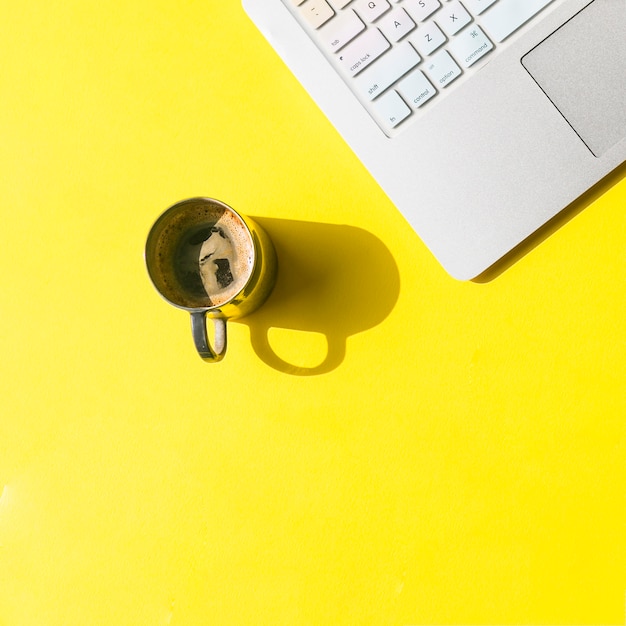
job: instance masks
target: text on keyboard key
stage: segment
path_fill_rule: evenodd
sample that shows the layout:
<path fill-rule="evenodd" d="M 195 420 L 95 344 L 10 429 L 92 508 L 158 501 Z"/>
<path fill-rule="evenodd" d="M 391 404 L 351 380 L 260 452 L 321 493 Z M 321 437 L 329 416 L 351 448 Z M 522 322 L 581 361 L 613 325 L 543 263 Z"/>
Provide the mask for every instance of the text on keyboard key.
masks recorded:
<path fill-rule="evenodd" d="M 355 87 L 368 99 L 373 100 L 386 89 L 420 62 L 420 57 L 413 47 L 407 42 L 403 42 L 395 47 L 386 54 L 374 65 L 355 78 Z"/>
<path fill-rule="evenodd" d="M 411 40 L 415 45 L 418 51 L 424 56 L 429 55 L 446 42 L 446 37 L 437 24 L 433 21 L 429 21 L 421 26 L 414 36 L 411 37 Z"/>
<path fill-rule="evenodd" d="M 461 33 L 450 42 L 449 49 L 456 59 L 466 68 L 471 66 L 486 54 L 492 50 L 494 46 L 481 29 L 477 26 L 473 25 Z"/>
<path fill-rule="evenodd" d="M 412 17 L 418 21 L 423 21 L 442 6 L 438 0 L 405 0 L 404 6 Z"/>
<path fill-rule="evenodd" d="M 344 13 L 339 15 L 319 30 L 320 39 L 326 44 L 327 48 L 333 52 L 339 50 L 365 29 L 365 25 L 353 11 L 349 10 Z"/>
<path fill-rule="evenodd" d="M 446 50 L 441 50 L 429 58 L 425 68 L 430 78 L 436 86 L 444 88 L 461 75 L 462 71 Z"/>
<path fill-rule="evenodd" d="M 392 129 L 411 114 L 411 110 L 396 92 L 392 90 L 382 96 L 374 103 L 373 108 L 376 114 L 382 121 L 387 128 Z"/>
<path fill-rule="evenodd" d="M 367 22 L 373 22 L 384 13 L 388 11 L 391 7 L 391 6 L 387 0 L 357 0 L 353 6 L 362 19 L 363 19 Z"/>
<path fill-rule="evenodd" d="M 303 16 L 308 23 L 312 28 L 316 29 L 333 17 L 335 13 L 329 4 L 324 0 L 308 0 L 308 2 L 299 8 Z"/>
<path fill-rule="evenodd" d="M 356 75 L 387 50 L 391 46 L 379 30 L 374 28 L 366 31 L 355 39 L 345 47 L 343 51 L 339 53 L 338 59 L 341 67 L 350 75 Z"/>
<path fill-rule="evenodd" d="M 435 19 L 448 36 L 454 35 L 462 29 L 467 24 L 471 22 L 472 18 L 458 0 L 454 0 L 445 4 L 442 10 L 437 14 Z"/>
<path fill-rule="evenodd" d="M 416 108 L 420 107 L 437 93 L 435 89 L 423 73 L 419 70 L 416 70 L 397 84 L 397 89 L 412 106 Z"/>
<path fill-rule="evenodd" d="M 391 41 L 396 42 L 400 40 L 410 32 L 415 29 L 416 25 L 403 8 L 395 8 L 394 10 L 383 17 L 377 24 L 387 38 Z"/>

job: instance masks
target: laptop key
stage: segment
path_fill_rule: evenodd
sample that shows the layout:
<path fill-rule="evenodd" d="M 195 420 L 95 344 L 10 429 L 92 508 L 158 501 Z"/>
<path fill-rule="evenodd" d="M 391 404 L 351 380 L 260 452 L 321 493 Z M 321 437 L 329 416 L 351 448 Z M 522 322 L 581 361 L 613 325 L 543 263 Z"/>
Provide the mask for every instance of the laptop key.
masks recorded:
<path fill-rule="evenodd" d="M 411 39 L 420 53 L 424 56 L 430 55 L 439 47 L 446 43 L 447 39 L 435 21 L 429 21 L 421 26 L 421 27 Z"/>
<path fill-rule="evenodd" d="M 418 21 L 424 21 L 429 16 L 441 7 L 439 0 L 405 0 L 404 6 L 412 17 Z"/>
<path fill-rule="evenodd" d="M 391 129 L 398 125 L 402 121 L 411 114 L 411 110 L 397 93 L 393 90 L 385 94 L 374 103 L 373 108 L 375 112 L 387 127 Z"/>
<path fill-rule="evenodd" d="M 441 87 L 445 87 L 461 75 L 462 71 L 446 50 L 441 50 L 430 57 L 425 68 L 427 73 L 435 85 Z"/>
<path fill-rule="evenodd" d="M 325 0 L 311 0 L 300 8 L 303 16 L 312 28 L 317 29 L 335 15 L 334 11 Z"/>
<path fill-rule="evenodd" d="M 449 46 L 449 50 L 462 65 L 467 68 L 472 65 L 494 48 L 493 44 L 479 27 L 474 25 L 465 30 L 451 41 Z"/>
<path fill-rule="evenodd" d="M 480 15 L 484 11 L 498 0 L 464 0 L 465 4 L 470 11 L 475 15 Z"/>
<path fill-rule="evenodd" d="M 391 50 L 386 54 L 374 65 L 369 69 L 360 74 L 355 80 L 357 90 L 361 92 L 365 97 L 371 100 L 375 98 L 420 62 L 420 56 L 408 42 L 404 42 Z"/>
<path fill-rule="evenodd" d="M 449 38 L 459 32 L 463 27 L 472 21 L 472 17 L 457 0 L 446 4 L 442 10 L 438 12 L 435 19 Z"/>
<path fill-rule="evenodd" d="M 361 18 L 368 22 L 373 22 L 383 14 L 389 10 L 390 10 L 391 6 L 386 0 L 357 0 L 353 6 L 353 7 Z"/>
<path fill-rule="evenodd" d="M 357 37 L 340 52 L 338 58 L 341 67 L 351 75 L 356 75 L 392 46 L 384 37 L 378 29 L 370 29 Z"/>
<path fill-rule="evenodd" d="M 420 70 L 416 70 L 398 84 L 398 90 L 413 107 L 419 108 L 432 97 L 436 95 L 436 91 L 424 74 Z"/>
<path fill-rule="evenodd" d="M 352 1 L 353 0 L 330 0 L 330 3 L 333 8 L 337 11 L 341 10 L 342 9 Z"/>
<path fill-rule="evenodd" d="M 403 8 L 395 8 L 392 12 L 387 14 L 382 20 L 378 22 L 378 26 L 389 40 L 393 42 L 398 42 L 410 32 L 416 28 L 416 25 Z"/>
<path fill-rule="evenodd" d="M 554 0 L 500 0 L 487 12 L 481 16 L 481 21 L 483 26 L 487 32 L 497 42 L 501 42 L 514 32 L 533 17 Z"/>
<path fill-rule="evenodd" d="M 334 52 L 340 49 L 344 46 L 365 29 L 365 25 L 352 10 L 348 10 L 331 21 L 320 29 L 319 33 L 321 41 L 325 43 L 328 49 Z"/>

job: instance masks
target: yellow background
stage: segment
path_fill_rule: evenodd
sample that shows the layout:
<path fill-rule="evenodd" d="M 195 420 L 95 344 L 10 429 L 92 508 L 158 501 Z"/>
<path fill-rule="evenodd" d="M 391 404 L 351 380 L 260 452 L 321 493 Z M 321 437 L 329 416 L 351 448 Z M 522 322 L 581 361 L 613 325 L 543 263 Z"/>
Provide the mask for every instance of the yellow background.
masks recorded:
<path fill-rule="evenodd" d="M 538 244 L 483 282 L 458 283 L 445 274 L 248 20 L 238 1 L 1 1 L 0 22 L 0 308 L 0 625 L 380 625 L 476 623 L 623 624 L 626 582 L 624 489 L 626 184 L 623 168 Z M 148 281 L 142 249 L 151 223 L 170 204 L 196 194 L 216 197 L 264 223 L 276 243 L 282 265 L 277 290 L 262 311 L 229 327 L 230 348 L 223 364 L 205 365 L 194 352 L 186 313 L 165 304 Z"/>

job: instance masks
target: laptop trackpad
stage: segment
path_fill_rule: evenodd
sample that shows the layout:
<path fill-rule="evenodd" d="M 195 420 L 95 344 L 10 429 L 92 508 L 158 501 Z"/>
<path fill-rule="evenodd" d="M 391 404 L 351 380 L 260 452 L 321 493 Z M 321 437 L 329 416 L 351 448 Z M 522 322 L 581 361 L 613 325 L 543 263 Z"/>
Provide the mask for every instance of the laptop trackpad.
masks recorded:
<path fill-rule="evenodd" d="M 594 155 L 598 157 L 626 136 L 626 2 L 622 0 L 594 0 L 545 40 L 522 58 L 523 65 Z"/>

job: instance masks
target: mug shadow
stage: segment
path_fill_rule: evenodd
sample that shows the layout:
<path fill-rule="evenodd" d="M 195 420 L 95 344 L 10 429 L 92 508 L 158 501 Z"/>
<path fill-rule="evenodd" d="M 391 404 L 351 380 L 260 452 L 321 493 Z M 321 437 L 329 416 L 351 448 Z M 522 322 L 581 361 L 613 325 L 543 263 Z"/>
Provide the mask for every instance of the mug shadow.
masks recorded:
<path fill-rule="evenodd" d="M 497 278 L 553 234 L 626 177 L 626 162 L 608 175 L 562 211 L 545 224 L 484 272 L 472 280 L 476 283 L 487 283 Z"/>
<path fill-rule="evenodd" d="M 347 337 L 379 325 L 392 310 L 399 295 L 400 283 L 398 268 L 388 248 L 371 233 L 356 227 L 271 218 L 252 218 L 267 231 L 275 247 L 278 260 L 278 273 L 275 287 L 268 300 L 253 314 L 235 322 L 249 326 L 252 346 L 259 358 L 274 369 L 294 375 L 305 376 L 324 374 L 338 367 L 345 358 Z M 324 334 L 327 345 L 327 354 L 321 363 L 305 367 L 291 363 L 277 354 L 270 344 L 269 334 L 271 329 L 279 329 Z"/>

